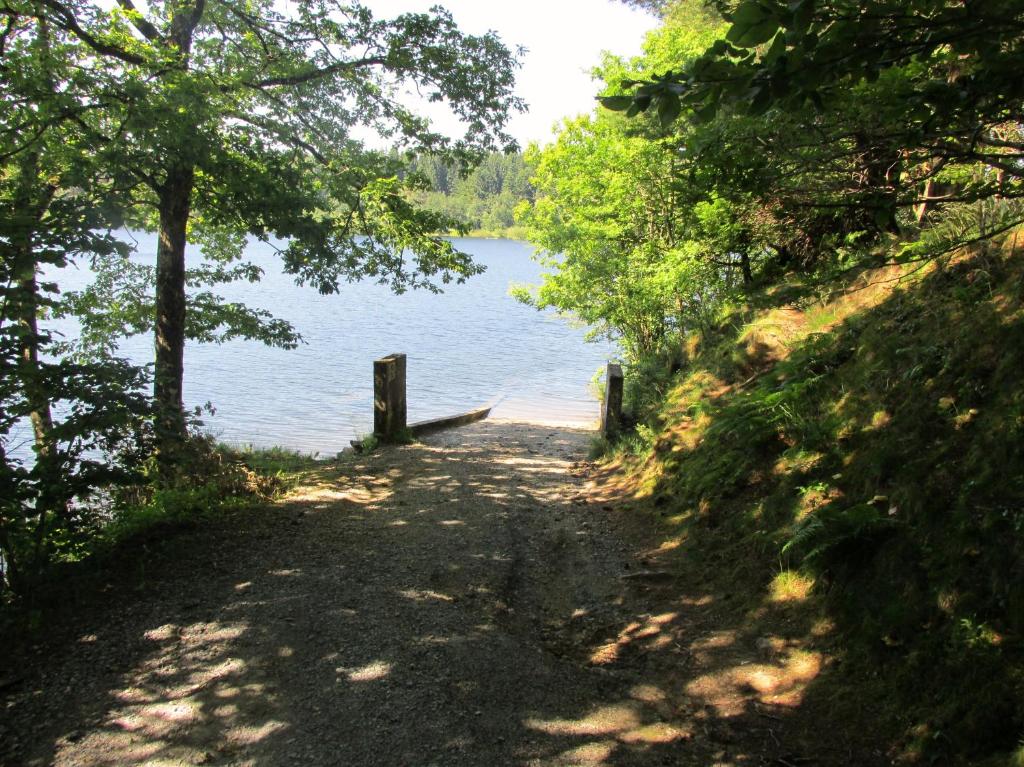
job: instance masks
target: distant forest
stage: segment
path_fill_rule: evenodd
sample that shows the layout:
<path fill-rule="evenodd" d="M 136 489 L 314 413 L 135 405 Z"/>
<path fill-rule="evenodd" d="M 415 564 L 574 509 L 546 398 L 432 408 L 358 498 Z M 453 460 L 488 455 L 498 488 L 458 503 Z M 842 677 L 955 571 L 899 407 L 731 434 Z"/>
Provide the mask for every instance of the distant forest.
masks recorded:
<path fill-rule="evenodd" d="M 487 155 L 479 165 L 467 174 L 454 165 L 432 155 L 423 155 L 413 160 L 411 169 L 429 182 L 429 191 L 414 192 L 416 202 L 427 208 L 442 213 L 466 224 L 473 234 L 516 237 L 514 214 L 516 206 L 524 201 L 533 202 L 534 190 L 530 183 L 530 171 L 521 152 L 507 154 L 495 152 Z"/>

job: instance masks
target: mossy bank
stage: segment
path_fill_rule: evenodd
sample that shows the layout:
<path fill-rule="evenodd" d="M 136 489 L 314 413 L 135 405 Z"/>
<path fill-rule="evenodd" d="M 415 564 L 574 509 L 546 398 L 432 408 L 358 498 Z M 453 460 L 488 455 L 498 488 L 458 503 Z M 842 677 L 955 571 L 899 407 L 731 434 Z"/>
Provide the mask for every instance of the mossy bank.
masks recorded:
<path fill-rule="evenodd" d="M 611 459 L 638 514 L 648 514 L 661 533 L 663 564 L 732 594 L 751 625 L 770 620 L 795 639 L 826 650 L 832 660 L 804 694 L 830 723 L 845 715 L 851 730 L 864 726 L 890 759 L 908 763 L 1018 764 L 1024 760 L 1024 651 L 1024 546 L 1024 258 L 1013 240 L 938 260 L 862 269 L 838 279 L 789 278 L 726 310 L 713 332 L 687 340 L 681 368 L 656 397 L 650 380 L 633 391 L 634 400 L 657 401 Z"/>

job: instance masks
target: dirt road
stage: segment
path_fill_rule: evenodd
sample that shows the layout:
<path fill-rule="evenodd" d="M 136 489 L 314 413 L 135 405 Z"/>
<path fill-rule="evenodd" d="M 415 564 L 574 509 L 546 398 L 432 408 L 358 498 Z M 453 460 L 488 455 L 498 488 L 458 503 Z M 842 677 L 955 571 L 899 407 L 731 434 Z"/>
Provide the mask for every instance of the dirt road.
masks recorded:
<path fill-rule="evenodd" d="M 383 450 L 342 468 L 326 470 L 277 505 L 247 517 L 245 528 L 216 529 L 179 559 L 156 564 L 132 599 L 109 600 L 119 606 L 87 610 L 61 649 L 7 694 L 1 761 L 11 765 L 378 765 L 546 765 L 775 764 L 765 754 L 781 754 L 775 716 L 754 709 L 803 673 L 816 674 L 812 656 L 783 656 L 760 666 L 762 647 L 702 624 L 710 600 L 666 594 L 644 553 L 617 532 L 612 512 L 587 489 L 586 432 L 487 422 L 429 437 L 421 444 Z"/>

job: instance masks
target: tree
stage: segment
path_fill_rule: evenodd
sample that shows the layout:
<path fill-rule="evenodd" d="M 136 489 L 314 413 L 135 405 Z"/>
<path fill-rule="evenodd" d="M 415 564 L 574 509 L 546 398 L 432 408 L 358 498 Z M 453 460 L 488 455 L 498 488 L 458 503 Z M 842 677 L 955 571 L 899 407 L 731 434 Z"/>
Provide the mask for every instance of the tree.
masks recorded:
<path fill-rule="evenodd" d="M 120 246 L 101 231 L 111 223 L 109 202 L 121 193 L 112 179 L 95 173 L 103 148 L 89 143 L 84 126 L 94 119 L 96 105 L 82 89 L 86 84 L 95 93 L 102 89 L 97 73 L 82 67 L 74 48 L 52 29 L 45 18 L 9 15 L 0 34 L 0 93 L 6 108 L 0 116 L 0 513 L 1 592 L 5 586 L 23 588 L 32 571 L 43 564 L 56 545 L 70 545 L 85 516 L 83 500 L 95 487 L 125 474 L 100 457 L 123 448 L 139 436 L 142 419 L 149 410 L 138 391 L 144 380 L 142 371 L 113 358 L 86 365 L 59 359 L 52 336 L 40 324 L 40 320 L 59 305 L 60 298 L 47 270 L 66 265 L 81 254 L 111 254 Z M 34 458 L 26 461 L 24 450 L 11 450 L 20 425 L 27 421 L 31 427 Z"/>
<path fill-rule="evenodd" d="M 691 138 L 684 126 L 668 131 L 650 117 L 632 122 L 602 108 L 594 115 L 566 121 L 553 145 L 531 149 L 527 157 L 534 170 L 535 202 L 520 207 L 519 216 L 550 272 L 534 296 L 519 291 L 519 297 L 537 305 L 571 312 L 621 344 L 627 362 L 637 365 L 653 358 L 677 357 L 679 332 L 705 328 L 742 264 L 732 260 L 727 234 L 737 229 L 729 211 L 691 171 L 687 143 Z M 616 98 L 621 79 L 636 78 L 656 67 L 663 58 L 700 54 L 716 33 L 679 5 L 660 30 L 646 38 L 644 57 L 627 62 L 608 55 L 594 74 L 605 83 L 602 92 Z"/>
<path fill-rule="evenodd" d="M 663 15 L 671 0 L 619 0 L 625 5 L 643 10 L 656 15 Z"/>
<path fill-rule="evenodd" d="M 354 126 L 368 126 L 401 144 L 469 160 L 483 151 L 513 143 L 502 128 L 511 112 L 523 106 L 511 93 L 516 61 L 492 34 L 477 37 L 461 34 L 443 9 L 379 22 L 363 6 L 331 0 L 303 3 L 285 14 L 268 0 L 163 0 L 140 8 L 123 0 L 111 11 L 63 0 L 44 0 L 37 5 L 7 2 L 8 13 L 42 18 L 89 50 L 95 67 L 116 85 L 105 102 L 110 129 L 101 138 L 122 148 L 116 174 L 129 173 L 141 186 L 139 201 L 148 207 L 143 221 L 159 232 L 155 282 L 155 398 L 159 411 L 157 438 L 166 456 L 185 433 L 182 403 L 183 352 L 187 328 L 186 241 L 204 235 L 223 265 L 240 257 L 244 233 L 287 241 L 281 252 L 285 269 L 324 292 L 335 291 L 340 279 L 375 278 L 399 290 L 460 280 L 476 271 L 469 258 L 432 234 L 445 229 L 443 218 L 410 205 L 395 163 L 382 153 L 368 151 L 350 135 Z M 465 135 L 454 142 L 432 131 L 426 121 L 401 105 L 395 89 L 412 83 L 432 101 L 446 101 L 467 127 Z"/>

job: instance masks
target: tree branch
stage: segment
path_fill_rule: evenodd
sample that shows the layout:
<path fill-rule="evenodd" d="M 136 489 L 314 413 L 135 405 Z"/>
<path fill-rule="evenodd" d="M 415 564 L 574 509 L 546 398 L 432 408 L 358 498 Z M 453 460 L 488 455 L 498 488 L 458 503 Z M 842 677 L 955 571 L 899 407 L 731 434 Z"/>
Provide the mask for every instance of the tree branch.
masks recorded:
<path fill-rule="evenodd" d="M 118 4 L 127 12 L 127 17 L 135 28 L 147 39 L 153 42 L 161 42 L 163 38 L 158 29 L 152 23 L 148 21 L 136 7 L 131 0 L 118 0 Z"/>
<path fill-rule="evenodd" d="M 62 3 L 57 0 L 41 0 L 42 4 L 50 9 L 56 15 L 55 22 L 59 27 L 72 34 L 98 53 L 104 54 L 128 63 L 139 64 L 146 64 L 145 58 L 98 38 L 81 26 L 73 13 Z"/>
<path fill-rule="evenodd" d="M 321 68 L 316 68 L 286 76 L 273 77 L 247 83 L 251 87 L 260 88 L 276 86 L 293 86 L 332 76 L 342 72 L 370 66 L 383 66 L 387 60 L 382 57 L 369 57 L 348 62 L 343 61 Z"/>
<path fill-rule="evenodd" d="M 205 8 L 205 0 L 196 0 L 191 13 L 176 13 L 172 21 L 171 37 L 182 52 L 186 53 L 191 50 L 192 37 L 196 27 L 202 18 Z"/>
<path fill-rule="evenodd" d="M 235 113 L 234 117 L 239 120 L 255 127 L 271 132 L 281 141 L 303 150 L 312 156 L 320 163 L 326 166 L 329 162 L 324 155 L 312 145 L 298 137 L 281 129 L 281 127 L 265 120 L 261 119 L 254 115 Z"/>

